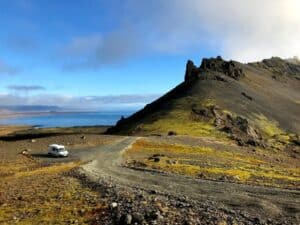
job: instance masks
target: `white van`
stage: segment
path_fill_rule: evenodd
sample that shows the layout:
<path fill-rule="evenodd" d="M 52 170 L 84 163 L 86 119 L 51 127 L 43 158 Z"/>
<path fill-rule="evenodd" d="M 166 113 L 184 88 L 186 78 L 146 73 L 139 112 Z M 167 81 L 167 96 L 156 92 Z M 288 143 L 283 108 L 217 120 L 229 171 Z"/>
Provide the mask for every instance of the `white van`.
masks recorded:
<path fill-rule="evenodd" d="M 69 153 L 65 148 L 65 146 L 56 144 L 51 144 L 53 145 L 49 145 L 48 150 L 48 155 L 51 155 L 57 157 L 67 157 Z"/>

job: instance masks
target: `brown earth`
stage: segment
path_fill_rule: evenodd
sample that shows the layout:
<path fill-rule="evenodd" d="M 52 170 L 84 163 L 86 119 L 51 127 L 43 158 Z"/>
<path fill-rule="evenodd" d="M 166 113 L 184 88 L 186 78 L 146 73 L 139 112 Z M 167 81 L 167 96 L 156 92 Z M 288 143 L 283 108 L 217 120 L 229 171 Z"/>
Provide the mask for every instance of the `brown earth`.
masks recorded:
<path fill-rule="evenodd" d="M 291 189 L 267 187 L 263 178 L 261 186 L 246 185 L 238 180 L 230 179 L 220 180 L 208 173 L 205 177 L 195 177 L 162 168 L 141 167 L 128 163 L 128 159 L 139 161 L 145 160 L 157 153 L 165 155 L 160 158 L 161 162 L 168 160 L 180 160 L 189 158 L 189 163 L 195 160 L 213 164 L 218 162 L 219 153 L 230 153 L 234 160 L 238 159 L 250 165 L 257 160 L 264 160 L 263 164 L 275 164 L 279 158 L 278 166 L 297 167 L 297 161 L 290 159 L 288 155 L 276 153 L 266 156 L 264 151 L 254 152 L 252 148 L 237 146 L 235 142 L 227 143 L 211 138 L 195 138 L 183 136 L 175 136 L 153 137 L 146 139 L 126 138 L 118 136 L 109 136 L 98 134 L 92 134 L 88 133 L 64 134 L 33 139 L 5 140 L 0 141 L 0 224 L 126 224 L 129 220 L 131 224 L 281 224 L 297 224 L 299 220 L 299 195 L 296 184 L 285 182 L 275 182 L 270 186 L 287 187 Z M 51 143 L 65 144 L 70 151 L 70 157 L 66 159 L 50 158 L 46 156 L 46 146 Z M 216 154 L 210 160 L 185 152 L 183 156 L 174 151 L 170 152 L 174 147 L 180 151 L 185 151 L 191 147 L 214 148 Z M 25 149 L 30 149 L 29 154 L 18 154 Z M 228 166 L 219 161 L 219 166 Z M 149 144 L 155 146 L 149 151 Z M 171 158 L 176 156 L 184 158 Z M 21 131 L 22 135 L 27 132 Z"/>

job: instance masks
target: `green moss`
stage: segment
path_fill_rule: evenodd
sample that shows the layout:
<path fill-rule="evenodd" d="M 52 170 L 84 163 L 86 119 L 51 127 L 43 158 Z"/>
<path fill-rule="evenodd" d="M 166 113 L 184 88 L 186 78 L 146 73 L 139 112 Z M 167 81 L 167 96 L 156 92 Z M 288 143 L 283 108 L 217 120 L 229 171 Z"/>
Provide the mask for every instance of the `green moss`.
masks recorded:
<path fill-rule="evenodd" d="M 27 171 L 22 166 L 22 170 L 18 169 L 11 175 L 0 178 L 1 201 L 0 208 L 0 224 L 18 224 L 22 225 L 37 224 L 68 224 L 76 219 L 78 224 L 89 224 L 92 214 L 94 210 L 105 206 L 95 205 L 88 202 L 86 196 L 92 199 L 99 199 L 99 194 L 84 186 L 80 181 L 75 178 L 63 175 L 62 173 L 69 171 L 77 165 L 76 163 L 63 163 L 45 167 L 39 167 L 38 163 L 35 167 Z M 14 199 L 19 196 L 23 197 L 21 201 Z M 25 167 L 27 162 L 23 162 Z M 81 209 L 84 209 L 84 213 L 82 213 Z"/>
<path fill-rule="evenodd" d="M 201 175 L 209 179 L 219 179 L 224 176 L 225 176 L 234 181 L 242 182 L 277 186 L 282 184 L 294 186 L 300 183 L 300 169 L 289 165 L 279 164 L 275 166 L 270 162 L 263 160 L 258 154 L 242 153 L 234 151 L 222 149 L 217 149 L 210 147 L 199 146 L 195 147 L 186 145 L 172 144 L 168 144 L 153 142 L 149 142 L 142 139 L 137 141 L 132 147 L 132 148 L 125 152 L 124 157 L 128 159 L 133 159 L 141 162 L 149 168 L 156 169 L 189 176 L 197 176 Z M 158 162 L 148 158 L 155 154 L 161 154 L 162 156 Z M 284 153 L 274 153 L 275 157 Z"/>
<path fill-rule="evenodd" d="M 174 110 L 166 115 L 154 121 L 149 123 L 145 123 L 142 127 L 143 131 L 147 133 L 157 133 L 166 134 L 170 131 L 175 131 L 177 134 L 182 135 L 198 136 L 213 137 L 221 139 L 226 140 L 228 139 L 226 134 L 222 132 L 217 130 L 213 124 L 209 122 L 195 121 L 191 120 L 189 111 L 179 110 Z"/>
<path fill-rule="evenodd" d="M 284 133 L 285 133 L 279 126 L 278 122 L 270 120 L 262 114 L 256 114 L 255 117 L 255 122 L 256 124 L 263 133 L 263 134 L 269 138 L 270 137 L 272 137 L 276 135 L 280 135 Z"/>

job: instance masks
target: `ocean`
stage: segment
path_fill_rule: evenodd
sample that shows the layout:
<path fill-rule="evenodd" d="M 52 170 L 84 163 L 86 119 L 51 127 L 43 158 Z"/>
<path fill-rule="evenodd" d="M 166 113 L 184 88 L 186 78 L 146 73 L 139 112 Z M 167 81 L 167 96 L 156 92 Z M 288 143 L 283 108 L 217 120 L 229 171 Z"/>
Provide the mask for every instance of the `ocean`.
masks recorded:
<path fill-rule="evenodd" d="M 67 113 L 57 113 L 34 115 L 29 115 L 11 118 L 0 119 L 0 125 L 27 125 L 39 127 L 62 127 L 85 126 L 108 125 L 114 125 L 122 116 L 126 117 L 132 114 L 134 112 L 73 112 Z"/>

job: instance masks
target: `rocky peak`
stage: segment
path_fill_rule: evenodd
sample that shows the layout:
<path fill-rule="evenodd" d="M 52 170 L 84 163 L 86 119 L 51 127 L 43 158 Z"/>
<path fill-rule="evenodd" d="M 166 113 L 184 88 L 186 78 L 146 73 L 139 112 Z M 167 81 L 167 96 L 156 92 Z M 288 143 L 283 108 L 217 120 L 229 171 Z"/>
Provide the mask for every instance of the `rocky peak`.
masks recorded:
<path fill-rule="evenodd" d="M 186 81 L 190 80 L 196 77 L 198 73 L 198 68 L 194 65 L 193 61 L 189 60 L 188 61 L 186 65 L 185 80 Z"/>
<path fill-rule="evenodd" d="M 300 65 L 300 60 L 298 56 L 294 56 L 294 57 L 286 59 L 287 62 L 292 63 L 298 65 Z"/>
<path fill-rule="evenodd" d="M 233 60 L 227 61 L 223 60 L 221 56 L 219 56 L 215 58 L 208 58 L 210 59 L 204 58 L 202 61 L 200 68 L 204 70 L 205 71 L 210 71 L 219 72 L 224 74 L 236 80 L 238 80 L 245 75 L 241 67 L 236 62 L 232 61 Z"/>
<path fill-rule="evenodd" d="M 242 69 L 239 64 L 233 61 L 226 61 L 220 56 L 219 56 L 215 58 L 204 58 L 201 63 L 200 67 L 196 67 L 192 61 L 190 60 L 189 59 L 186 65 L 185 81 L 188 81 L 197 77 L 199 77 L 204 74 L 202 73 L 211 72 L 216 72 L 227 75 L 228 76 L 234 79 L 238 80 L 245 75 Z"/>

